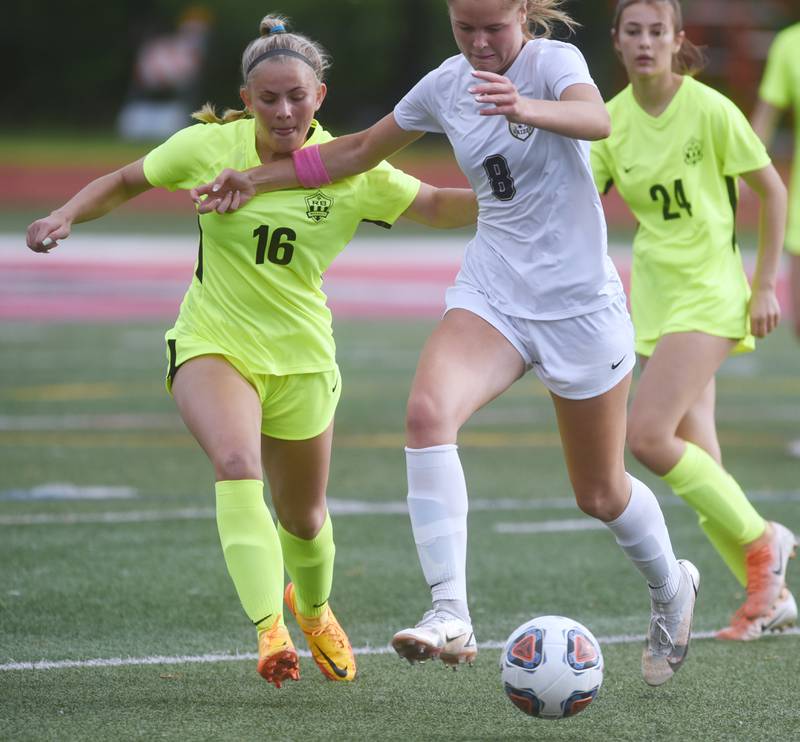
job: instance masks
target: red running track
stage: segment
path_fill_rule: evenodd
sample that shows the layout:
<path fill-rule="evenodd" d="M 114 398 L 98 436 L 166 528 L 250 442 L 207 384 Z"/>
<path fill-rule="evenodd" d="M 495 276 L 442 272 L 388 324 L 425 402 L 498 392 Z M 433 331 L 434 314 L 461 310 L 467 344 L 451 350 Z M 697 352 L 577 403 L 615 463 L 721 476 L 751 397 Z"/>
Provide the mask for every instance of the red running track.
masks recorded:
<path fill-rule="evenodd" d="M 141 320 L 170 322 L 176 315 L 181 299 L 192 277 L 196 248 L 193 238 L 156 238 L 92 236 L 73 237 L 47 256 L 29 253 L 17 236 L 0 236 L 0 320 L 56 322 L 123 322 Z M 335 316 L 363 318 L 436 318 L 443 311 L 445 291 L 457 273 L 464 242 L 453 239 L 412 238 L 356 239 L 326 273 L 323 287 Z M 627 290 L 629 278 L 628 252 L 612 251 Z M 788 289 L 784 275 L 779 282 L 779 297 L 785 310 L 788 303 Z"/>

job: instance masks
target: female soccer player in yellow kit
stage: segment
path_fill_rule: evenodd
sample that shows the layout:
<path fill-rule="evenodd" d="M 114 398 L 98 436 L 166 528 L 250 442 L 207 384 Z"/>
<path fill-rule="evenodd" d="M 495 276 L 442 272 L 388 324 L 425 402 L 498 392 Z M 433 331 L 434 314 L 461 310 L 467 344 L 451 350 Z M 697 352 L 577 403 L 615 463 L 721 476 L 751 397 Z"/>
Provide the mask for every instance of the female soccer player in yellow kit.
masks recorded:
<path fill-rule="evenodd" d="M 389 226 L 401 215 L 432 226 L 447 227 L 475 223 L 478 205 L 469 189 L 435 189 L 383 162 L 367 172 L 312 191 L 294 189 L 257 198 L 233 215 L 200 215 L 200 247 L 194 276 L 174 327 L 166 333 L 169 360 L 168 383 L 184 421 L 213 464 L 216 476 L 217 523 L 226 563 L 246 614 L 259 630 L 259 674 L 278 687 L 285 680 L 299 678 L 298 658 L 282 616 L 282 597 L 302 628 L 318 667 L 330 680 L 353 680 L 357 671 L 350 642 L 328 606 L 335 549 L 325 495 L 329 469 L 334 413 L 341 391 L 330 317 L 320 277 L 365 219 Z M 247 168 L 292 155 L 292 151 L 333 139 L 313 118 L 325 98 L 324 72 L 329 63 L 322 47 L 301 35 L 286 32 L 286 19 L 269 15 L 261 21 L 261 35 L 243 52 L 241 96 L 247 111 L 228 111 L 220 121 L 209 106 L 195 116 L 209 123 L 186 127 L 140 160 L 90 183 L 64 206 L 28 227 L 27 245 L 40 253 L 70 234 L 72 224 L 96 218 L 150 187 L 189 189 L 212 178 L 222 167 Z M 267 477 L 279 523 L 277 530 L 263 499 L 263 472 Z M 283 591 L 284 565 L 292 581 Z"/>
<path fill-rule="evenodd" d="M 795 536 L 781 524 L 766 522 L 751 505 L 741 488 L 723 467 L 714 418 L 716 372 L 729 353 L 754 349 L 754 336 L 763 337 L 774 329 L 780 317 L 775 289 L 786 209 L 786 191 L 764 148 L 740 111 L 725 97 L 690 77 L 702 65 L 702 55 L 685 39 L 678 0 L 620 0 L 612 30 L 614 45 L 628 73 L 630 85 L 607 104 L 612 118 L 612 137 L 593 144 L 592 161 L 596 182 L 602 193 L 615 185 L 640 223 L 634 242 L 631 299 L 637 350 L 644 366 L 629 418 L 628 441 L 634 455 L 698 512 L 700 525 L 735 576 L 747 587 L 747 599 L 718 638 L 748 640 L 794 622 L 798 609 L 785 584 L 786 563 L 796 547 Z M 734 234 L 739 175 L 758 195 L 762 202 L 757 264 L 751 293 Z"/>
<path fill-rule="evenodd" d="M 795 130 L 794 163 L 790 193 L 789 221 L 785 245 L 790 257 L 790 286 L 795 334 L 800 341 L 800 23 L 796 23 L 778 34 L 770 49 L 767 64 L 759 91 L 759 99 L 752 118 L 753 128 L 768 148 L 772 140 L 777 123 L 782 111 L 790 108 L 794 110 Z"/>

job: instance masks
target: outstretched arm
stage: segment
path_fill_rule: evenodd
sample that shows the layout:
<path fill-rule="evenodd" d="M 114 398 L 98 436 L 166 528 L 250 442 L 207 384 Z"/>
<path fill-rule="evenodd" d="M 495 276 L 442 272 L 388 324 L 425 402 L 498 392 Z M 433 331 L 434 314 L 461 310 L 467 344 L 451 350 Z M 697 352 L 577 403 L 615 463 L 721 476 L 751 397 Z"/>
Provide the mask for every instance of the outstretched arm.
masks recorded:
<path fill-rule="evenodd" d="M 49 216 L 35 221 L 28 227 L 26 235 L 27 246 L 35 252 L 47 252 L 57 245 L 57 240 L 68 238 L 73 223 L 79 223 L 95 219 L 109 212 L 121 204 L 152 187 L 145 177 L 142 158 L 116 171 L 98 178 L 87 185 L 61 207 L 52 212 Z"/>
<path fill-rule="evenodd" d="M 764 337 L 775 329 L 780 319 L 780 309 L 776 294 L 776 284 L 781 252 L 783 246 L 787 207 L 787 191 L 776 169 L 771 164 L 762 169 L 742 174 L 742 177 L 750 188 L 757 193 L 761 201 L 759 231 L 759 244 L 756 268 L 752 283 L 752 295 L 750 303 L 751 332 L 757 337 Z"/>
<path fill-rule="evenodd" d="M 473 71 L 473 75 L 479 79 L 469 91 L 475 95 L 476 104 L 490 106 L 479 110 L 483 116 L 503 115 L 511 122 L 529 125 L 571 138 L 585 140 L 597 140 L 609 137 L 611 130 L 610 117 L 600 94 L 594 86 L 584 83 L 573 84 L 566 88 L 558 101 L 532 99 L 521 96 L 515 85 L 506 77 L 486 71 Z"/>
<path fill-rule="evenodd" d="M 388 157 L 422 136 L 424 132 L 408 132 L 398 126 L 393 114 L 389 114 L 373 126 L 358 133 L 340 137 L 330 142 L 320 145 L 319 152 L 330 179 L 334 181 L 369 170 Z M 215 210 L 221 213 L 234 210 L 245 204 L 256 194 L 300 186 L 292 159 L 287 157 L 244 171 L 224 170 L 210 183 L 192 189 L 191 194 L 202 214 Z"/>
<path fill-rule="evenodd" d="M 782 110 L 768 103 L 762 99 L 759 99 L 753 113 L 751 123 L 753 129 L 768 149 L 771 146 L 777 124 L 781 116 Z"/>
<path fill-rule="evenodd" d="M 416 198 L 403 214 L 404 217 L 416 222 L 437 228 L 453 228 L 471 225 L 476 222 L 478 213 L 477 200 L 475 194 L 471 189 L 459 188 L 437 188 L 426 183 L 422 183 Z"/>

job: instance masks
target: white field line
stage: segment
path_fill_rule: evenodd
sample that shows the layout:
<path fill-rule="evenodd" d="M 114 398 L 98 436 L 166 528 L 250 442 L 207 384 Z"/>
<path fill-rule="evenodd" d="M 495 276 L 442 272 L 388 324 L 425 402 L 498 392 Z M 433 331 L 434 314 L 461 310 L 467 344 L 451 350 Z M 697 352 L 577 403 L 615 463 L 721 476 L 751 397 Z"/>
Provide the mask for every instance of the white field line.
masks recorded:
<path fill-rule="evenodd" d="M 185 655 L 169 656 L 155 655 L 143 657 L 113 658 L 97 658 L 82 660 L 65 660 L 51 661 L 45 660 L 29 662 L 11 662 L 0 665 L 0 672 L 14 671 L 49 670 L 159 665 L 208 664 L 237 661 L 252 661 L 257 659 L 258 655 L 254 653 L 210 653 L 201 655 Z M 617 635 L 597 638 L 601 646 L 622 645 L 643 642 L 643 635 Z M 356 655 L 365 656 L 392 655 L 395 651 L 389 646 L 374 647 L 365 646 L 353 649 Z M 505 641 L 490 641 L 479 644 L 479 648 L 485 650 L 503 649 Z M 697 640 L 705 640 L 714 638 L 715 632 L 711 631 L 693 632 L 692 639 Z M 800 628 L 791 628 L 783 632 L 780 636 L 800 636 Z M 297 650 L 300 656 L 311 657 L 309 650 Z"/>
<path fill-rule="evenodd" d="M 500 522 L 494 524 L 493 529 L 496 533 L 509 534 L 523 534 L 569 532 L 592 530 L 605 530 L 606 526 L 602 522 L 589 518 L 583 519 L 551 520 L 536 522 Z"/>
<path fill-rule="evenodd" d="M 169 510 L 114 511 L 91 513 L 47 513 L 0 515 L 0 526 L 51 525 L 137 523 L 163 522 L 189 520 L 210 520 L 215 518 L 215 510 L 210 507 Z M 577 506 L 572 498 L 557 498 L 542 500 L 528 500 L 503 498 L 497 500 L 475 499 L 470 501 L 469 507 L 472 512 L 495 512 L 557 510 L 565 509 L 574 511 Z M 407 515 L 407 504 L 401 500 L 384 503 L 328 498 L 328 507 L 333 516 L 386 515 Z M 534 522 L 498 523 L 495 529 L 505 533 L 528 533 L 578 531 L 601 527 L 588 519 L 555 520 Z M 800 491 L 756 491 L 748 493 L 748 498 L 754 502 L 787 503 L 800 501 Z M 662 507 L 683 507 L 683 502 L 677 497 L 669 496 L 658 499 Z"/>

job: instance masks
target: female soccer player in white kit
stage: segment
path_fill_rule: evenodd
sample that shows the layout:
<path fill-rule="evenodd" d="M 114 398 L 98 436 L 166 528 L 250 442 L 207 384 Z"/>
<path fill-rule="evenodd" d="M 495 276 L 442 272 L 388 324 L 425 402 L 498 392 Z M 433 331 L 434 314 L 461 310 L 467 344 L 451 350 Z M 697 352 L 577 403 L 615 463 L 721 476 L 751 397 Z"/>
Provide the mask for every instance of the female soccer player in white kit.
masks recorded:
<path fill-rule="evenodd" d="M 467 247 L 462 269 L 446 297 L 447 311 L 422 351 L 407 408 L 408 505 L 420 562 L 432 593 L 433 607 L 416 626 L 396 632 L 391 643 L 399 654 L 412 662 L 437 657 L 452 665 L 475 659 L 476 645 L 467 604 L 465 572 L 468 498 L 456 444 L 458 430 L 472 415 L 532 368 L 552 394 L 570 480 L 580 509 L 604 522 L 650 586 L 652 615 L 641 667 L 647 684 L 665 683 L 682 664 L 688 647 L 699 576 L 693 564 L 675 559 L 662 513 L 651 490 L 625 473 L 624 460 L 627 398 L 634 361 L 633 334 L 621 283 L 606 253 L 606 229 L 590 167 L 588 141 L 609 135 L 609 116 L 580 53 L 574 46 L 545 38 L 554 22 L 572 23 L 553 0 L 447 0 L 452 28 L 460 52 L 423 78 L 386 117 L 367 130 L 304 152 L 303 157 L 239 173 L 226 171 L 194 194 L 207 197 L 200 210 L 228 211 L 258 192 L 302 184 L 310 188 L 366 169 L 430 131 L 446 133 L 479 201 L 478 231 Z"/>

